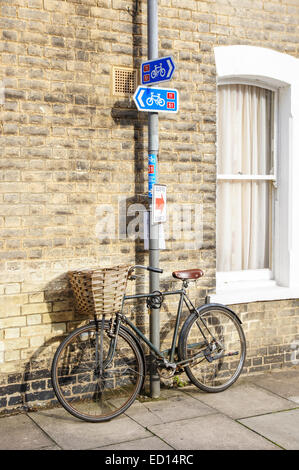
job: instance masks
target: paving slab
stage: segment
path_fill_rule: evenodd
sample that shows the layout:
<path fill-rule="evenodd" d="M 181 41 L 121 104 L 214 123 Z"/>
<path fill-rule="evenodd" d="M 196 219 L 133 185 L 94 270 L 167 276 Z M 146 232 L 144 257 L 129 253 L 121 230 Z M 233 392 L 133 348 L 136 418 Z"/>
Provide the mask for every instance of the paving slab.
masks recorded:
<path fill-rule="evenodd" d="M 148 401 L 144 403 L 134 403 L 126 412 L 126 414 L 143 426 L 147 427 L 150 425 L 173 422 L 179 420 L 197 417 L 215 413 L 215 410 L 185 393 L 174 393 L 173 395 L 169 394 L 167 399 Z"/>
<path fill-rule="evenodd" d="M 240 420 L 240 423 L 244 424 L 244 425 L 274 442 L 286 450 L 299 450 L 299 408 L 294 410 L 284 411 Z"/>
<path fill-rule="evenodd" d="M 140 439 L 128 442 L 115 444 L 110 446 L 106 446 L 93 450 L 173 450 L 173 448 L 167 444 L 162 440 L 155 436 L 147 438 Z"/>
<path fill-rule="evenodd" d="M 161 420 L 156 414 L 152 413 L 147 404 L 138 402 L 137 401 L 124 413 L 128 416 L 141 425 L 145 427 L 149 426 L 150 425 L 160 424 Z"/>
<path fill-rule="evenodd" d="M 152 434 L 130 418 L 124 415 L 107 422 L 101 423 L 89 423 L 73 417 L 63 409 L 53 409 L 32 413 L 31 417 L 46 433 L 58 446 L 65 450 L 92 449 L 100 447 L 147 437 L 152 437 Z"/>
<path fill-rule="evenodd" d="M 178 421 L 174 423 L 166 423 L 158 425 L 149 426 L 149 430 L 168 444 L 177 450 L 278 450 L 279 447 L 226 416 L 219 414 L 215 414 L 187 420 Z"/>
<path fill-rule="evenodd" d="M 255 415 L 294 408 L 299 405 L 295 403 L 254 385 L 254 384 L 236 384 L 221 393 L 202 393 L 199 391 L 187 391 L 188 394 L 220 412 L 235 419 L 247 417 Z"/>
<path fill-rule="evenodd" d="M 0 418 L 0 450 L 33 450 L 51 448 L 55 447 L 55 444 L 25 413 L 11 416 Z"/>
<path fill-rule="evenodd" d="M 299 402 L 299 368 L 297 369 L 291 369 L 287 371 L 283 371 L 277 372 L 267 373 L 260 376 L 248 377 L 247 381 L 252 383 L 260 387 L 268 390 L 280 396 L 285 398 L 298 404 Z"/>

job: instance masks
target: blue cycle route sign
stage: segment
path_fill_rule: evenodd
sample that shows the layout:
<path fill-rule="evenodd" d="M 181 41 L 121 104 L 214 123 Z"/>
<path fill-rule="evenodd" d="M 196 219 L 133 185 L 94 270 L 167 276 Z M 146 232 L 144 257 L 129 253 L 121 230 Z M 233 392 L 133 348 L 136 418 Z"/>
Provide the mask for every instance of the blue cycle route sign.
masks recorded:
<path fill-rule="evenodd" d="M 175 65 L 173 60 L 171 56 L 160 58 L 141 63 L 141 84 L 146 85 L 155 84 L 166 81 L 171 80 L 175 69 Z"/>
<path fill-rule="evenodd" d="M 167 112 L 178 113 L 178 91 L 175 89 L 158 88 L 158 87 L 152 88 L 154 87 L 139 86 L 135 92 L 133 98 L 137 107 L 139 111 L 152 112 Z"/>

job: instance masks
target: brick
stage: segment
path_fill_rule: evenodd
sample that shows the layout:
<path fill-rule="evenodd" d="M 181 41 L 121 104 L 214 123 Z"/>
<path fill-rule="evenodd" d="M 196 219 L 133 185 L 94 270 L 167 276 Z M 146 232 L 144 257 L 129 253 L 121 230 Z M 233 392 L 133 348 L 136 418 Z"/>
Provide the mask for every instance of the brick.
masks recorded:
<path fill-rule="evenodd" d="M 5 287 L 5 294 L 15 294 L 20 293 L 21 286 L 19 285 L 21 284 L 7 284 Z"/>
<path fill-rule="evenodd" d="M 28 300 L 29 298 L 29 303 L 42 303 L 44 300 L 44 292 L 38 292 L 30 294 L 29 293 Z"/>
<path fill-rule="evenodd" d="M 25 326 L 26 324 L 26 317 L 22 316 L 15 316 L 13 317 L 1 318 L 0 321 L 0 329 L 1 327 L 4 331 L 5 328 L 12 328 L 16 327 Z"/>
<path fill-rule="evenodd" d="M 282 354 L 280 355 L 271 355 L 267 356 L 264 358 L 264 362 L 265 364 L 282 363 L 284 362 L 284 355 Z"/>
<path fill-rule="evenodd" d="M 12 355 L 14 352 L 24 348 L 28 347 L 29 343 L 28 339 L 24 337 L 24 336 L 22 333 L 22 327 L 21 330 L 21 336 L 18 338 L 9 339 L 5 340 L 5 354 L 8 350 Z"/>
<path fill-rule="evenodd" d="M 26 294 L 20 294 L 16 295 L 7 295 L 0 298 L 0 308 L 2 307 L 4 310 L 5 306 L 22 305 L 22 304 L 27 302 L 28 300 L 28 295 Z"/>
<path fill-rule="evenodd" d="M 16 361 L 18 361 L 20 358 L 20 351 L 18 350 L 11 350 L 9 351 L 5 351 L 4 356 L 5 362 Z"/>
<path fill-rule="evenodd" d="M 44 313 L 51 312 L 52 310 L 52 304 L 50 303 L 32 303 L 34 304 L 30 304 L 24 305 L 22 307 L 22 314 L 25 315 L 29 315 L 39 313 Z"/>
<path fill-rule="evenodd" d="M 0 214 L 6 216 L 13 216 L 13 217 L 25 215 L 29 215 L 29 207 L 25 205 L 21 204 L 15 205 L 4 204 L 0 204 Z M 22 190 L 22 184 L 18 187 Z M 3 185 L 5 189 L 5 187 L 7 186 Z M 17 189 L 17 184 L 16 186 L 16 191 Z"/>
<path fill-rule="evenodd" d="M 20 335 L 20 329 L 18 328 L 10 328 L 5 330 L 4 331 L 4 335 L 5 339 L 7 339 L 18 338 Z"/>
<path fill-rule="evenodd" d="M 37 348 L 44 345 L 45 341 L 45 336 L 35 336 L 31 338 L 30 339 L 30 347 Z"/>
<path fill-rule="evenodd" d="M 69 11 L 71 12 L 74 11 L 74 6 L 57 0 L 44 0 L 44 6 L 45 10 L 55 12 L 59 11 L 61 13 L 59 14 L 64 14 Z"/>
<path fill-rule="evenodd" d="M 40 33 L 25 32 L 21 32 L 20 40 L 25 43 L 34 44 L 44 45 L 48 43 L 48 39 L 46 35 L 38 34 Z"/>
<path fill-rule="evenodd" d="M 41 315 L 28 315 L 27 318 L 27 324 L 28 326 L 33 325 L 37 325 L 41 324 Z"/>
<path fill-rule="evenodd" d="M 51 332 L 51 326 L 49 325 L 32 325 L 30 326 L 21 328 L 21 334 L 23 338 L 34 336 L 49 335 Z"/>
<path fill-rule="evenodd" d="M 24 251 L 12 251 L 8 252 L 0 251 L 0 260 L 13 260 L 22 259 L 26 258 L 26 252 Z"/>
<path fill-rule="evenodd" d="M 31 8 L 41 9 L 43 5 L 43 0 L 28 0 L 28 7 Z"/>
<path fill-rule="evenodd" d="M 18 11 L 18 17 L 24 19 L 30 19 L 43 22 L 49 22 L 50 18 L 50 17 L 49 13 L 41 11 L 28 9 L 29 8 L 19 8 Z"/>

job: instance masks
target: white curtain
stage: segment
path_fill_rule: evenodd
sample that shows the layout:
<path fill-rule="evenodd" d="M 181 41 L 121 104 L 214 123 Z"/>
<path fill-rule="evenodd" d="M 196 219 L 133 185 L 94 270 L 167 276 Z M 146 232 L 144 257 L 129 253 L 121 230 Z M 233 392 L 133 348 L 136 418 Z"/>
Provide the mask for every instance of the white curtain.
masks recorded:
<path fill-rule="evenodd" d="M 269 186 L 269 182 L 262 180 L 226 180 L 218 180 L 217 187 L 217 271 L 228 271 L 269 268 Z M 218 88 L 218 150 L 217 173 L 224 175 L 263 175 L 270 174 L 271 166 L 270 99 L 270 91 L 258 87 L 243 85 L 225 85 Z"/>

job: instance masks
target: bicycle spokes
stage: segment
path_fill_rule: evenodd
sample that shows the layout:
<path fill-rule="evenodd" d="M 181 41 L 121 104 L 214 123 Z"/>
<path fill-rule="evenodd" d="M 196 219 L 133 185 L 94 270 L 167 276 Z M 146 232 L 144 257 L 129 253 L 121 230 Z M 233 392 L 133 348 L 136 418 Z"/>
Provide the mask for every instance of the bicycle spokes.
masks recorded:
<path fill-rule="evenodd" d="M 129 405 L 131 400 L 135 399 L 143 380 L 144 371 L 140 354 L 133 341 L 123 333 L 111 338 L 108 333 L 108 329 L 104 331 L 98 326 L 92 325 L 85 328 L 82 333 L 75 333 L 63 344 L 55 359 L 53 369 L 55 373 L 53 377 L 54 386 L 60 401 L 66 409 L 76 416 L 89 421 L 102 421 L 118 414 Z"/>
<path fill-rule="evenodd" d="M 230 385 L 236 378 L 239 374 L 243 365 L 245 354 L 245 342 L 242 330 L 237 319 L 225 308 L 210 307 L 206 307 L 206 312 L 201 314 L 197 319 L 195 315 L 191 324 L 186 338 L 185 353 L 190 362 L 187 366 L 186 370 L 191 379 L 198 387 L 208 391 L 217 391 Z"/>

